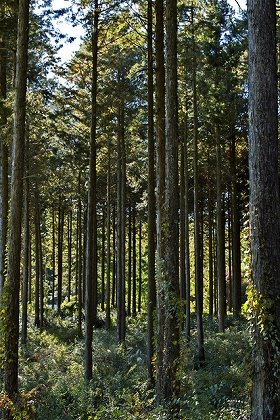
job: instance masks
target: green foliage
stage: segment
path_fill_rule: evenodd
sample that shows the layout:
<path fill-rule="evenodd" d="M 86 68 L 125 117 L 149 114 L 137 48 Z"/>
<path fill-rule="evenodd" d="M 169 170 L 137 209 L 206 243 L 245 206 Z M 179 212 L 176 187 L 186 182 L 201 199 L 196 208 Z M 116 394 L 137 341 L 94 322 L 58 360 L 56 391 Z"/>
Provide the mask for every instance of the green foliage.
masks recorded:
<path fill-rule="evenodd" d="M 1 394 L 1 407 L 11 406 L 16 419 L 42 419 L 50 418 L 54 420 L 66 419 L 171 419 L 176 418 L 184 419 L 226 419 L 249 418 L 249 359 L 250 349 L 246 322 L 232 324 L 224 334 L 218 334 L 217 322 L 205 319 L 206 329 L 205 346 L 208 357 L 206 365 L 203 369 L 196 369 L 196 358 L 190 356 L 196 354 L 196 335 L 193 329 L 191 344 L 182 343 L 182 364 L 180 368 L 181 392 L 175 400 L 163 406 L 156 407 L 154 391 L 148 385 L 146 373 L 146 336 L 145 315 L 129 319 L 126 346 L 116 345 L 116 326 L 109 331 L 101 329 L 94 330 L 93 345 L 93 378 L 88 384 L 83 378 L 83 342 L 76 339 L 76 328 L 71 314 L 63 319 L 54 316 L 48 329 L 44 333 L 30 327 L 28 333 L 29 337 L 28 344 L 20 350 L 20 397 L 16 403 L 12 403 L 5 395 Z"/>

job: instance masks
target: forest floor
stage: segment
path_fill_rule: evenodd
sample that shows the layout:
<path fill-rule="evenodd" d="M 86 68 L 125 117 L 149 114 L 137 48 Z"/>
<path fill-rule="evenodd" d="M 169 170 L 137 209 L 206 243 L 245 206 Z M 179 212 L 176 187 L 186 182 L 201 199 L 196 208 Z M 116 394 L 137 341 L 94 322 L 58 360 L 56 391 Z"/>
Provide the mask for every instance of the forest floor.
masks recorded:
<path fill-rule="evenodd" d="M 99 420 L 122 419 L 126 420 L 141 419 L 188 419 L 192 420 L 223 419 L 249 419 L 250 369 L 250 341 L 247 323 L 244 319 L 235 324 L 230 318 L 225 334 L 218 333 L 217 321 L 205 318 L 205 342 L 206 366 L 199 369 L 196 356 L 196 337 L 194 328 L 189 348 L 182 342 L 181 393 L 175 401 L 160 407 L 156 406 L 154 391 L 148 388 L 145 354 L 146 343 L 145 316 L 141 315 L 128 319 L 127 338 L 126 347 L 117 345 L 116 327 L 114 325 L 109 332 L 101 328 L 94 331 L 93 346 L 93 354 L 94 368 L 92 381 L 87 385 L 83 378 L 83 340 L 77 339 L 76 317 L 68 311 L 63 318 L 59 317 L 51 309 L 47 315 L 48 325 L 42 333 L 33 327 L 29 328 L 28 344 L 20 348 L 20 397 L 18 402 L 12 409 L 15 419 L 65 420 L 76 419 L 94 419 Z M 2 400 L 2 406 L 5 399 L 4 394 L 0 394 L 0 409 Z"/>

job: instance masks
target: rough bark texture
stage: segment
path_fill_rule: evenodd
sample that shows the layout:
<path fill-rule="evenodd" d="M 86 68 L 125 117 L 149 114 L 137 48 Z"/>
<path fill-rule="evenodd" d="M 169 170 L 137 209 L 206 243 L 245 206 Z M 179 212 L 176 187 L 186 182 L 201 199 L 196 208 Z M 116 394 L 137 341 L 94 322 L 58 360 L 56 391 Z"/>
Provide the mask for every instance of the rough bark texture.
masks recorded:
<path fill-rule="evenodd" d="M 278 164 L 277 89 L 276 56 L 276 0 L 248 0 L 249 43 L 249 163 L 250 185 L 250 207 L 252 246 L 252 261 L 254 286 L 260 308 L 264 313 L 264 319 L 260 319 L 260 314 L 256 314 L 255 325 L 255 349 L 253 359 L 252 419 L 279 419 L 280 395 L 279 349 L 280 345 L 280 237 Z M 262 325 L 265 332 L 259 331 Z"/>
<path fill-rule="evenodd" d="M 222 164 L 221 159 L 221 155 L 220 134 L 219 125 L 216 128 L 216 195 L 217 193 L 216 201 L 216 205 L 217 247 L 217 270 L 218 292 L 218 311 L 219 331 L 223 333 L 225 326 L 226 296 L 225 269 L 225 251 L 224 226 L 224 222 L 222 204 L 222 183 L 221 166 Z"/>
<path fill-rule="evenodd" d="M 179 202 L 178 186 L 179 182 L 178 171 L 178 114 L 177 91 L 177 0 L 167 0 L 166 3 L 166 144 L 165 177 L 166 182 L 165 195 L 165 210 L 166 212 L 164 234 L 165 238 L 165 310 L 166 314 L 165 321 L 164 365 L 163 374 L 163 398 L 169 399 L 175 396 L 178 391 L 178 381 L 177 372 L 179 360 L 179 355 L 180 323 L 178 309 L 178 302 L 180 298 L 179 291 L 179 222 L 178 218 Z"/>
<path fill-rule="evenodd" d="M 4 138 L 2 137 L 0 147 L 0 306 L 1 304 L 1 299 L 5 276 L 6 245 L 7 239 L 8 199 L 8 148 Z M 7 52 L 4 40 L 0 38 L 0 98 L 5 100 L 7 92 L 6 81 Z M 0 121 L 0 125 L 5 126 L 7 122 L 6 110 L 1 108 Z"/>
<path fill-rule="evenodd" d="M 164 332 L 164 288 L 162 283 L 164 279 L 163 260 L 164 262 L 164 236 L 163 232 L 165 179 L 165 77 L 164 54 L 164 27 L 163 4 L 163 0 L 156 0 L 155 5 L 156 18 L 155 35 L 156 75 L 156 142 L 157 140 L 156 149 L 157 153 L 156 170 L 157 179 L 156 186 L 156 209 L 157 213 L 156 218 L 157 247 L 156 266 L 157 298 L 157 372 L 156 377 L 157 399 L 159 402 L 162 394 L 162 384 Z"/>
<path fill-rule="evenodd" d="M 111 142 L 109 139 L 108 144 L 108 156 L 107 179 L 107 219 L 106 223 L 107 223 L 106 229 L 107 233 L 106 256 L 106 328 L 109 329 L 111 325 L 111 308 L 110 304 L 111 282 L 111 220 L 110 222 L 111 214 Z"/>
<path fill-rule="evenodd" d="M 26 162 L 27 162 L 26 166 L 25 175 L 26 175 L 24 183 L 24 215 L 23 219 L 24 227 L 23 252 L 23 271 L 22 294 L 22 321 L 21 342 L 26 345 L 27 339 L 27 318 L 28 298 L 29 276 L 29 262 L 30 240 L 30 225 L 29 218 L 30 220 L 29 201 L 29 180 L 28 176 L 29 172 L 28 163 L 28 145 L 26 148 L 26 153 L 27 157 Z"/>
<path fill-rule="evenodd" d="M 203 291 L 201 285 L 200 266 L 201 268 L 201 252 L 200 248 L 201 244 L 200 235 L 199 210 L 199 194 L 198 171 L 198 123 L 197 100 L 196 61 L 196 57 L 194 54 L 193 61 L 193 81 L 192 79 L 193 87 L 193 124 L 194 128 L 193 141 L 193 155 L 194 177 L 194 236 L 195 258 L 195 284 L 196 306 L 197 328 L 198 351 L 198 355 L 200 363 L 203 364 L 205 360 L 204 343 L 204 337 L 202 313 L 203 311 Z M 194 44 L 194 11 L 192 7 L 192 16 L 193 46 Z"/>
<path fill-rule="evenodd" d="M 93 326 L 96 322 L 97 314 L 97 230 L 96 207 L 96 139 L 97 109 L 97 76 L 98 22 L 99 18 L 98 5 L 98 0 L 94 0 L 92 38 L 92 80 L 91 103 L 91 121 L 90 144 L 89 174 L 88 193 L 87 231 L 86 250 L 86 270 L 85 281 L 86 285 L 85 298 L 85 378 L 89 381 L 92 377 L 92 348 Z"/>
<path fill-rule="evenodd" d="M 19 330 L 19 299 L 20 277 L 21 237 L 23 195 L 24 158 L 25 140 L 25 120 L 26 98 L 27 63 L 28 41 L 29 13 L 29 0 L 19 0 L 18 27 L 17 44 L 16 73 L 14 117 L 12 167 L 11 192 L 10 233 L 9 240 L 7 282 L 5 293 L 6 293 L 6 320 L 5 343 L 5 371 L 4 388 L 8 395 L 12 397 L 18 390 L 18 352 Z"/>
<path fill-rule="evenodd" d="M 232 297 L 233 313 L 236 318 L 240 315 L 241 307 L 241 259 L 240 246 L 241 248 L 240 239 L 240 218 L 238 200 L 237 178 L 236 167 L 236 158 L 235 135 L 233 135 L 231 141 L 231 173 L 232 193 L 231 197 L 232 205 Z"/>
<path fill-rule="evenodd" d="M 125 332 L 126 334 L 125 325 L 125 187 L 126 183 L 125 164 L 125 153 L 124 118 L 124 104 L 122 100 L 119 109 L 119 122 L 118 145 L 118 180 L 117 203 L 117 317 L 118 341 L 121 345 L 125 343 Z"/>
<path fill-rule="evenodd" d="M 152 362 L 155 351 L 154 340 L 154 327 L 156 303 L 155 263 L 155 253 L 156 225 L 155 221 L 156 215 L 155 182 L 155 160 L 154 125 L 154 104 L 153 95 L 154 91 L 153 86 L 153 47 L 152 43 L 153 31 L 152 25 L 153 21 L 153 7 L 152 0 L 148 0 L 148 9 L 147 13 L 148 25 L 148 106 L 148 157 L 149 161 L 148 176 L 149 181 L 148 186 L 148 303 L 147 348 L 147 362 L 148 376 L 150 383 L 154 384 L 154 375 Z"/>

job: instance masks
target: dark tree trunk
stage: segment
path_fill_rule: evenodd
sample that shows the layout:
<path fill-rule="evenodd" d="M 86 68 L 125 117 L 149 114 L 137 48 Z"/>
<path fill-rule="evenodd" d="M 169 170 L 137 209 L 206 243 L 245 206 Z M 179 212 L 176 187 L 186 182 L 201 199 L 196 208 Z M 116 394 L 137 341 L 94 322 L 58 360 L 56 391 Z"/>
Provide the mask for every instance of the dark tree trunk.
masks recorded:
<path fill-rule="evenodd" d="M 232 205 L 232 278 L 232 302 L 234 318 L 240 316 L 241 306 L 241 254 L 240 247 L 241 249 L 240 235 L 240 216 L 238 198 L 237 178 L 236 165 L 236 144 L 235 133 L 231 140 L 231 171 L 232 193 L 231 197 Z"/>
<path fill-rule="evenodd" d="M 153 95 L 154 91 L 153 84 L 153 29 L 152 25 L 153 21 L 153 4 L 152 0 L 148 0 L 147 20 L 148 22 L 148 58 L 147 56 L 148 64 L 148 161 L 149 159 L 148 176 L 149 181 L 148 184 L 148 309 L 147 342 L 147 360 L 148 378 L 150 383 L 153 384 L 155 380 L 154 375 L 152 361 L 155 353 L 154 338 L 155 333 L 154 328 L 156 301 L 155 268 L 155 253 L 156 223 L 155 225 L 156 213 L 155 186 L 155 154 L 154 131 L 154 104 Z"/>
<path fill-rule="evenodd" d="M 44 298 L 44 277 L 42 255 L 42 248 L 41 225 L 41 218 L 39 196 L 39 191 L 37 182 L 35 186 L 34 197 L 34 220 L 35 232 L 36 266 L 36 271 L 35 294 L 35 325 L 42 329 L 43 325 L 43 321 L 44 305 L 43 306 Z"/>
<path fill-rule="evenodd" d="M 92 379 L 92 349 L 93 327 L 97 319 L 97 229 L 96 206 L 96 136 L 97 114 L 97 74 L 98 38 L 99 5 L 97 0 L 94 1 L 92 36 L 92 70 L 91 105 L 91 118 L 90 141 L 89 175 L 88 188 L 87 230 L 86 257 L 86 274 L 85 278 L 86 282 L 85 301 L 85 378 L 88 380 Z"/>
<path fill-rule="evenodd" d="M 142 312 L 141 311 L 142 293 L 142 223 L 140 219 L 139 226 L 139 250 L 138 248 L 139 254 L 139 262 L 138 260 L 139 266 L 138 287 L 138 313 Z"/>
<path fill-rule="evenodd" d="M 8 217 L 8 148 L 4 138 L 2 139 L 0 147 L 0 307 L 1 305 L 1 297 L 5 278 L 6 264 L 6 251 L 7 239 Z M 5 101 L 7 94 L 7 79 L 6 75 L 7 69 L 7 52 L 4 40 L 0 38 L 0 99 Z M 0 120 L 1 127 L 7 125 L 7 117 L 5 108 L 1 109 Z"/>
<path fill-rule="evenodd" d="M 180 349 L 179 345 L 180 337 L 180 325 L 178 309 L 178 300 L 180 299 L 179 288 L 179 222 L 178 218 L 179 202 L 178 186 L 179 182 L 178 169 L 178 110 L 177 87 L 177 0 L 166 0 L 166 145 L 165 178 L 166 183 L 165 194 L 165 207 L 166 211 L 164 235 L 165 241 L 165 270 L 166 274 L 165 283 L 166 292 L 165 299 L 165 306 L 170 315 L 165 317 L 165 348 L 163 360 L 164 364 L 162 389 L 164 399 L 169 399 L 178 394 L 179 388 L 179 379 L 177 375 Z"/>
<path fill-rule="evenodd" d="M 70 301 L 71 293 L 71 287 L 72 267 L 72 211 L 71 209 L 68 215 L 68 224 L 67 228 L 68 232 L 67 238 L 68 240 L 68 301 Z"/>
<path fill-rule="evenodd" d="M 276 45 L 276 0 L 248 0 L 249 67 L 249 163 L 250 185 L 250 209 L 252 244 L 252 262 L 255 299 L 259 306 L 255 319 L 255 327 L 253 367 L 252 419 L 279 419 L 280 395 L 279 352 L 280 340 L 280 218 L 278 167 L 278 117 L 277 88 Z"/>
<path fill-rule="evenodd" d="M 185 268 L 186 260 L 186 234 L 185 230 L 186 226 L 185 205 L 186 201 L 185 196 L 186 192 L 185 181 L 185 143 L 183 140 L 180 145 L 181 149 L 180 176 L 180 297 L 183 303 L 183 313 L 186 314 L 186 266 Z M 184 327 L 184 321 L 181 326 Z"/>
<path fill-rule="evenodd" d="M 119 109 L 118 121 L 119 125 L 118 142 L 118 186 L 117 209 L 117 317 L 118 341 L 121 345 L 125 343 L 125 265 L 125 188 L 126 184 L 125 161 L 125 150 L 124 117 L 124 104 L 122 100 Z"/>
<path fill-rule="evenodd" d="M 112 258 L 113 256 L 112 267 L 112 289 L 111 302 L 113 309 L 116 305 L 116 207 L 114 203 L 113 207 L 113 211 L 112 232 L 112 241 L 113 253 Z"/>
<path fill-rule="evenodd" d="M 104 311 L 105 309 L 105 227 L 106 219 L 105 206 L 104 206 L 102 214 L 102 229 L 101 236 L 102 234 L 101 243 L 101 310 Z"/>
<path fill-rule="evenodd" d="M 222 185 L 221 164 L 222 166 L 221 157 L 220 132 L 219 126 L 217 124 L 216 131 L 216 173 L 217 191 L 216 189 L 217 196 L 216 200 L 217 204 L 216 208 L 217 242 L 217 271 L 218 293 L 218 309 L 219 331 L 223 332 L 225 328 L 226 297 L 225 267 L 224 228 L 224 222 L 222 204 Z"/>
<path fill-rule="evenodd" d="M 55 233 L 56 227 L 56 223 L 55 210 L 53 207 L 52 212 L 52 272 L 53 270 L 52 277 L 52 309 L 54 309 L 55 301 L 55 280 L 56 274 L 55 276 L 56 264 L 56 237 Z"/>
<path fill-rule="evenodd" d="M 30 266 L 29 262 L 30 254 L 30 225 L 29 218 L 30 220 L 29 197 L 30 193 L 29 178 L 29 169 L 28 158 L 29 160 L 28 151 L 28 140 L 26 143 L 26 166 L 25 173 L 26 175 L 24 183 L 24 215 L 23 219 L 24 227 L 23 252 L 23 272 L 22 295 L 22 325 L 21 340 L 22 344 L 26 344 L 27 340 L 27 326 L 28 292 L 30 274 L 29 271 Z"/>
<path fill-rule="evenodd" d="M 63 248 L 64 226 L 64 209 L 61 197 L 60 197 L 59 201 L 60 201 L 59 205 L 58 214 L 58 231 L 57 250 L 58 248 L 57 257 L 57 308 L 59 312 L 61 310 L 60 309 L 62 301 L 62 290 L 63 268 Z"/>
<path fill-rule="evenodd" d="M 83 296 L 82 280 L 83 276 L 83 259 L 82 254 L 83 256 L 82 241 L 82 215 L 81 192 L 81 172 L 79 172 L 78 179 L 78 197 L 77 220 L 77 281 L 78 303 L 78 336 L 82 338 L 82 318 Z"/>
<path fill-rule="evenodd" d="M 109 139 L 108 144 L 108 156 L 107 179 L 107 224 L 106 228 L 107 232 L 106 260 L 106 327 L 108 330 L 111 326 L 111 308 L 110 304 L 111 290 L 111 220 L 110 222 L 111 214 L 111 142 Z"/>
<path fill-rule="evenodd" d="M 137 277 L 136 271 L 137 263 L 136 242 L 136 210 L 134 205 L 132 212 L 132 315 L 136 317 L 136 308 L 137 288 L 137 280 L 136 275 Z"/>
<path fill-rule="evenodd" d="M 131 271 L 132 265 L 132 214 L 131 205 L 129 205 L 129 210 L 128 231 L 128 251 L 127 249 L 128 255 L 128 260 L 127 281 L 127 312 L 128 316 L 131 316 L 131 307 L 132 287 L 132 269 Z"/>
<path fill-rule="evenodd" d="M 12 398 L 18 391 L 18 353 L 19 331 L 19 299 L 20 277 L 21 237 L 23 197 L 24 157 L 25 141 L 25 121 L 26 99 L 27 64 L 28 46 L 29 6 L 29 0 L 19 0 L 18 25 L 17 46 L 15 92 L 14 117 L 13 143 L 12 164 L 11 195 L 10 230 L 9 239 L 8 262 L 5 307 L 6 305 L 5 324 L 6 322 L 5 341 L 5 367 L 4 390 Z"/>
<path fill-rule="evenodd" d="M 210 190 L 210 186 L 208 186 L 208 241 L 209 245 L 208 250 L 208 260 L 209 282 L 209 316 L 212 317 L 213 315 L 213 309 L 214 287 L 213 265 L 213 212 L 211 198 Z"/>
<path fill-rule="evenodd" d="M 156 80 L 156 138 L 157 142 L 156 146 L 157 150 L 156 175 L 157 180 L 156 199 L 157 221 L 156 227 L 157 239 L 156 282 L 157 280 L 157 365 L 156 382 L 157 400 L 160 404 L 163 394 L 163 364 L 165 311 L 164 310 L 164 289 L 163 285 L 164 279 L 164 235 L 163 231 L 164 219 L 164 205 L 165 183 L 165 75 L 164 52 L 164 12 L 163 14 L 164 5 L 163 0 L 155 0 L 156 23 L 155 30 Z"/>
<path fill-rule="evenodd" d="M 197 328 L 198 352 L 198 356 L 200 364 L 204 364 L 205 359 L 204 344 L 204 337 L 202 313 L 203 311 L 203 291 L 201 287 L 201 278 L 200 274 L 201 270 L 201 248 L 199 214 L 199 193 L 198 170 L 198 123 L 197 100 L 197 89 L 196 74 L 197 70 L 196 57 L 194 54 L 193 61 L 193 70 L 192 78 L 193 88 L 193 123 L 194 127 L 193 144 L 193 154 L 194 176 L 194 237 L 195 259 L 195 284 L 196 306 Z M 192 7 L 192 28 L 193 46 L 194 44 L 194 11 Z"/>

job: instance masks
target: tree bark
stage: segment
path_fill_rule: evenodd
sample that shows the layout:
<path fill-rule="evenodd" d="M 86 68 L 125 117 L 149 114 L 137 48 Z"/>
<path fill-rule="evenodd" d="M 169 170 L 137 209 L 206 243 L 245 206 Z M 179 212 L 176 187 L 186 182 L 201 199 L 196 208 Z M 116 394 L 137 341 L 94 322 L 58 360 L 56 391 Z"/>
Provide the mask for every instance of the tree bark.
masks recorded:
<path fill-rule="evenodd" d="M 253 364 L 252 419 L 275 419 L 279 418 L 280 396 L 280 383 L 279 360 L 280 334 L 280 218 L 278 167 L 278 122 L 276 47 L 276 0 L 248 0 L 249 69 L 249 165 L 250 187 L 250 210 L 252 245 L 252 262 L 254 289 L 254 299 L 258 306 L 255 318 L 255 340 Z"/>
<path fill-rule="evenodd" d="M 216 200 L 217 204 L 216 207 L 216 221 L 217 229 L 216 227 L 217 239 L 217 270 L 218 292 L 218 311 L 219 331 L 223 332 L 225 328 L 226 297 L 225 267 L 225 249 L 224 245 L 225 241 L 224 236 L 224 222 L 222 204 L 222 194 L 221 155 L 220 134 L 220 130 L 218 124 L 216 127 L 216 175 L 217 191 L 216 189 L 217 196 Z"/>
<path fill-rule="evenodd" d="M 165 183 L 165 74 L 164 51 L 164 5 L 163 0 L 155 0 L 156 23 L 155 30 L 156 80 L 156 87 L 155 91 L 156 101 L 156 158 L 156 175 L 157 180 L 156 187 L 156 209 L 157 213 L 156 218 L 157 247 L 156 270 L 157 302 L 157 361 L 156 384 L 157 400 L 160 404 L 163 394 L 163 363 L 164 341 L 164 325 L 165 321 L 164 304 L 164 285 L 163 285 L 165 273 L 163 264 L 164 260 L 164 234 L 163 230 L 164 222 L 164 205 Z"/>
<path fill-rule="evenodd" d="M 11 195 L 10 229 L 8 257 L 8 264 L 5 305 L 6 309 L 5 354 L 5 369 L 4 388 L 7 394 L 12 398 L 18 391 L 18 353 L 19 331 L 19 299 L 20 277 L 21 237 L 23 197 L 24 157 L 25 141 L 25 121 L 26 99 L 27 64 L 28 46 L 29 12 L 29 0 L 19 0 L 18 25 L 16 66 L 16 85 L 14 111 L 13 145 L 12 162 Z"/>
<path fill-rule="evenodd" d="M 86 251 L 86 274 L 85 279 L 86 283 L 85 300 L 85 378 L 88 380 L 92 379 L 92 349 L 93 327 L 97 319 L 97 229 L 96 206 L 96 136 L 97 114 L 97 80 L 98 34 L 99 10 L 98 0 L 94 0 L 92 38 L 92 70 L 91 105 L 91 118 L 90 141 L 89 175 L 88 188 L 87 232 Z"/>
<path fill-rule="evenodd" d="M 180 337 L 180 324 L 178 308 L 178 302 L 180 298 L 179 289 L 179 222 L 178 218 L 179 208 L 179 201 L 178 186 L 179 182 L 178 167 L 178 109 L 177 86 L 177 0 L 167 0 L 166 3 L 166 112 L 166 139 L 165 180 L 166 184 L 165 193 L 165 206 L 166 212 L 164 233 L 165 243 L 165 270 L 166 274 L 165 281 L 165 306 L 166 310 L 165 325 L 165 337 L 163 380 L 163 395 L 164 399 L 169 399 L 178 394 L 179 388 L 179 379 L 177 375 L 180 349 L 179 345 Z"/>
<path fill-rule="evenodd" d="M 198 170 L 198 123 L 197 100 L 197 83 L 196 78 L 197 66 L 195 52 L 194 50 L 192 75 L 193 93 L 193 124 L 194 128 L 193 139 L 193 154 L 194 176 L 194 236 L 195 258 L 195 284 L 196 306 L 197 328 L 198 352 L 198 356 L 200 364 L 203 365 L 205 361 L 204 342 L 203 319 L 202 320 L 203 306 L 203 301 L 202 297 L 203 291 L 201 287 L 201 278 L 200 274 L 201 260 L 201 252 L 200 248 L 201 244 L 200 235 L 199 210 L 199 193 Z M 193 46 L 194 44 L 194 9 L 192 6 L 192 30 Z"/>
<path fill-rule="evenodd" d="M 153 16 L 153 4 L 152 0 L 148 0 L 147 19 L 148 25 L 147 29 L 148 55 L 147 59 L 148 63 L 148 163 L 148 217 L 148 298 L 147 343 L 147 365 L 149 382 L 153 385 L 155 381 L 153 367 L 152 363 L 155 352 L 154 339 L 155 331 L 154 324 L 155 320 L 156 298 L 155 267 L 155 251 L 156 245 L 155 241 L 156 237 L 156 225 L 155 221 L 156 217 L 155 179 L 155 151 L 154 128 L 154 101 L 153 96 L 154 92 L 153 83 Z"/>
<path fill-rule="evenodd" d="M 29 197 L 30 193 L 29 178 L 29 166 L 28 159 L 29 159 L 28 152 L 28 140 L 26 143 L 26 162 L 24 186 L 24 228 L 23 251 L 23 271 L 22 294 L 22 325 L 21 340 L 22 344 L 26 344 L 27 340 L 27 325 L 28 293 L 29 281 L 30 275 L 29 270 L 29 266 L 30 238 L 30 221 L 29 223 L 30 215 L 30 208 Z"/>
<path fill-rule="evenodd" d="M 6 265 L 6 257 L 7 253 L 6 248 L 7 242 L 8 220 L 8 148 L 4 138 L 2 138 L 0 148 L 0 307 L 1 305 L 1 300 L 5 277 Z M 0 39 L 0 98 L 5 101 L 7 94 L 7 52 L 4 39 Z M 4 106 L 0 116 L 0 124 L 4 127 L 7 123 L 7 116 Z"/>

